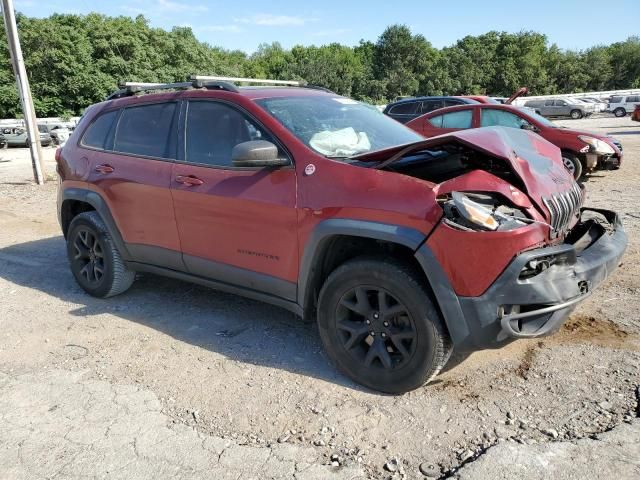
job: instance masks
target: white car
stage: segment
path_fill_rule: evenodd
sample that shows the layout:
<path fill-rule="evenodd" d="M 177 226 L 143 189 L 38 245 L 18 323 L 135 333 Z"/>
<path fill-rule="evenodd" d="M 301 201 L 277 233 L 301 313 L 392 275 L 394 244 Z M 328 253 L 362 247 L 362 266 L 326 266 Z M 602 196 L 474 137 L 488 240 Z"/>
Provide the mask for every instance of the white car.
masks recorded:
<path fill-rule="evenodd" d="M 589 98 L 580 97 L 576 97 L 575 100 L 585 103 L 593 105 L 594 109 L 594 113 L 599 113 L 605 110 L 606 108 L 606 104 L 595 99 Z"/>
<path fill-rule="evenodd" d="M 612 113 L 617 117 L 622 117 L 634 111 L 636 106 L 640 104 L 640 93 L 635 95 L 615 95 L 610 97 L 608 106 L 606 110 Z"/>

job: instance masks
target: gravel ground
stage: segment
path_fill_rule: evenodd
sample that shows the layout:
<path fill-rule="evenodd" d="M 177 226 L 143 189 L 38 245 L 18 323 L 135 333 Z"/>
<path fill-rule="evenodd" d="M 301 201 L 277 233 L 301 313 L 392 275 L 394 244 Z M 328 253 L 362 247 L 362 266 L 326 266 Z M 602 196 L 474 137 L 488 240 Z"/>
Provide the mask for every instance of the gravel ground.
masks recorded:
<path fill-rule="evenodd" d="M 467 358 L 454 357 L 450 366 L 430 385 L 401 396 L 386 396 L 361 388 L 336 372 L 324 355 L 315 328 L 278 308 L 181 282 L 148 275 L 141 276 L 128 293 L 103 301 L 86 296 L 74 282 L 66 264 L 64 244 L 56 219 L 56 181 L 37 187 L 30 182 L 31 170 L 26 149 L 0 150 L 0 399 L 26 377 L 36 391 L 51 383 L 46 372 L 73 379 L 77 384 L 101 385 L 112 389 L 133 388 L 152 396 L 158 402 L 154 412 L 176 428 L 188 428 L 200 439 L 213 438 L 278 463 L 278 455 L 269 453 L 286 446 L 291 455 L 301 455 L 280 478 L 288 478 L 312 465 L 318 479 L 331 472 L 339 478 L 413 478 L 454 476 L 486 456 L 496 444 L 528 446 L 550 443 L 573 442 L 605 432 L 639 415 L 640 339 L 640 125 L 627 119 L 599 118 L 558 123 L 614 134 L 623 142 L 626 155 L 622 170 L 596 173 L 587 179 L 588 204 L 619 211 L 631 240 L 622 267 L 579 308 L 557 335 L 535 341 L 519 341 L 497 351 L 478 352 Z M 58 450 L 53 461 L 45 440 L 28 451 L 28 459 L 43 468 L 31 474 L 9 469 L 0 452 L 0 478 L 71 477 L 76 474 L 61 467 L 73 464 L 77 449 Z M 9 430 L 0 428 L 0 449 L 11 452 L 23 444 Z M 224 469 L 241 478 L 278 478 L 276 474 L 250 473 L 228 464 Z M 130 478 L 143 478 L 139 456 L 131 458 Z M 83 425 L 87 418 L 70 407 L 65 421 Z M 54 175 L 53 149 L 45 149 L 49 174 Z M 23 411 L 5 401 L 0 408 L 18 417 Z M 25 426 L 37 433 L 53 428 Z M 90 441 L 80 451 L 96 449 Z M 43 417 L 30 415 L 32 425 Z M 94 469 L 87 475 L 103 475 Z M 191 470 L 179 470 L 186 477 Z"/>

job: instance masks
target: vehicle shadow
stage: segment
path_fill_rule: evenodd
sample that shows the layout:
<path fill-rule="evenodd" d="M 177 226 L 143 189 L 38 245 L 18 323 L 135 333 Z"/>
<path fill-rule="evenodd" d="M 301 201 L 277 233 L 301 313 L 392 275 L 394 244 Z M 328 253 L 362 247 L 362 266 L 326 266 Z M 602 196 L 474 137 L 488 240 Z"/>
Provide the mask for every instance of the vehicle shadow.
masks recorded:
<path fill-rule="evenodd" d="M 188 283 L 149 274 L 140 275 L 130 290 L 121 295 L 107 299 L 97 299 L 86 294 L 75 282 L 67 264 L 65 243 L 62 235 L 9 246 L 0 250 L 0 277 L 19 285 L 37 290 L 58 298 L 67 304 L 81 305 L 70 309 L 69 315 L 89 317 L 107 313 L 153 328 L 178 340 L 221 354 L 230 359 L 256 365 L 267 366 L 328 381 L 353 389 L 371 393 L 372 391 L 360 386 L 338 372 L 325 356 L 315 324 L 307 323 L 288 311 L 273 306 Z"/>

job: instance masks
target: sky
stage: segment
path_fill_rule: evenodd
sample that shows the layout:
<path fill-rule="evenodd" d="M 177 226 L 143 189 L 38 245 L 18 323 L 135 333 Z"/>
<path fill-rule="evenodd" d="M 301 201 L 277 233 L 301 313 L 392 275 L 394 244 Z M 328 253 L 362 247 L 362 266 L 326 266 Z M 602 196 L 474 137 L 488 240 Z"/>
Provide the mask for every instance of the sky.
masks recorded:
<path fill-rule="evenodd" d="M 279 41 L 286 49 L 296 44 L 319 45 L 335 42 L 355 46 L 361 39 L 375 41 L 387 26 L 396 23 L 408 25 L 413 32 L 422 34 L 437 48 L 448 46 L 467 35 L 477 35 L 492 30 L 515 32 L 530 30 L 546 34 L 550 41 L 565 49 L 583 49 L 596 45 L 622 41 L 632 35 L 640 35 L 640 24 L 637 20 L 640 9 L 640 0 L 536 0 L 520 2 L 501 0 L 399 0 L 395 1 L 325 0 L 320 2 L 245 0 L 237 2 L 226 0 L 49 0 L 45 2 L 36 0 L 14 0 L 15 9 L 29 16 L 46 17 L 53 13 L 85 14 L 94 11 L 112 16 L 124 15 L 134 17 L 142 13 L 149 21 L 151 26 L 170 29 L 174 26 L 190 26 L 199 40 L 228 49 L 238 49 L 250 53 L 256 50 L 260 43 Z"/>

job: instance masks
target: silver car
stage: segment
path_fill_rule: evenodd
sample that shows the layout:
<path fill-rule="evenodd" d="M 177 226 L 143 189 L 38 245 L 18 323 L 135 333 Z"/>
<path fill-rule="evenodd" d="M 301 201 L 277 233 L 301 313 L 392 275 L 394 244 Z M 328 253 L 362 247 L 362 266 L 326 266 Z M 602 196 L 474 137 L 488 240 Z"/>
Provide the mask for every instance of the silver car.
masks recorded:
<path fill-rule="evenodd" d="M 537 113 L 546 117 L 568 117 L 574 119 L 578 119 L 589 116 L 595 112 L 595 105 L 583 102 L 579 102 L 571 98 L 557 98 L 555 99 L 550 99 L 530 100 L 526 102 L 524 106 L 531 108 Z"/>
<path fill-rule="evenodd" d="M 25 147 L 29 146 L 29 142 L 26 130 L 24 127 L 17 127 L 1 127 L 0 132 L 4 138 L 6 145 L 12 147 L 14 146 Z M 48 146 L 52 144 L 52 138 L 45 127 L 41 125 L 38 125 L 41 146 Z"/>

